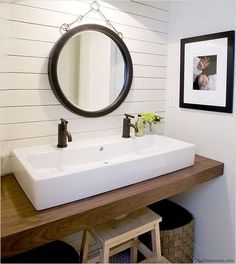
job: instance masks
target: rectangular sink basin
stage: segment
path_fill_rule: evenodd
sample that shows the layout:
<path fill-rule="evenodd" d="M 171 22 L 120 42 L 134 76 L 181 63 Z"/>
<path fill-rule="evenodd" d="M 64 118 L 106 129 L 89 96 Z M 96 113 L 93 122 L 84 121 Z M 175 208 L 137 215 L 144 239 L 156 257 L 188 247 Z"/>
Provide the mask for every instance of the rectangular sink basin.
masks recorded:
<path fill-rule="evenodd" d="M 67 148 L 61 149 L 53 145 L 46 145 L 17 149 L 13 150 L 13 170 L 15 177 L 36 210 L 40 210 L 63 204 L 81 199 L 102 193 L 149 179 L 193 165 L 195 156 L 195 148 L 193 144 L 188 143 L 167 137 L 158 135 L 144 135 L 146 136 L 126 139 L 119 136 L 115 136 L 90 140 L 82 140 L 69 143 Z"/>

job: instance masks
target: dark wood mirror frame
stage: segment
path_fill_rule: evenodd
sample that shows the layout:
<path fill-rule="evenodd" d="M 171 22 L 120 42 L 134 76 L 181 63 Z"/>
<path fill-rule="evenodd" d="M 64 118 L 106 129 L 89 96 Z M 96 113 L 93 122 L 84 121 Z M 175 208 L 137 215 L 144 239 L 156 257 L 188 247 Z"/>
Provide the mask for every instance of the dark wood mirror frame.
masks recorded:
<path fill-rule="evenodd" d="M 92 24 L 87 24 L 85 25 L 78 26 L 70 30 L 61 37 L 55 44 L 51 51 L 49 59 L 48 68 L 48 76 L 51 87 L 54 94 L 59 101 L 69 110 L 76 114 L 87 117 L 97 117 L 105 115 L 113 111 L 120 106 L 125 99 L 129 92 L 132 83 L 133 75 L 133 69 L 132 60 L 128 49 L 122 39 L 113 31 L 106 27 L 100 25 Z M 65 95 L 62 90 L 59 82 L 57 73 L 58 61 L 61 52 L 66 43 L 73 37 L 77 34 L 84 31 L 96 31 L 104 34 L 113 40 L 117 45 L 123 57 L 125 66 L 124 75 L 124 83 L 120 93 L 116 100 L 106 107 L 102 109 L 95 111 L 88 111 L 81 109 L 70 101 Z"/>

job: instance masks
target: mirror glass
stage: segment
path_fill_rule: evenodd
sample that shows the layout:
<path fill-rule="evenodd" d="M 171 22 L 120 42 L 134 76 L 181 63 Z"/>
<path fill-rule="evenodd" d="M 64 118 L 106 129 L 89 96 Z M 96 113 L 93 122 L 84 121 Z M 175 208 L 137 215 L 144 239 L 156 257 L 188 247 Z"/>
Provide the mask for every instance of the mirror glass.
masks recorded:
<path fill-rule="evenodd" d="M 88 111 L 96 111 L 104 108 L 110 105 L 117 98 L 121 91 L 124 83 L 125 71 L 125 64 L 120 49 L 114 41 L 106 35 L 96 31 L 83 31 L 69 39 L 62 49 L 58 59 L 57 73 L 59 83 L 63 93 L 70 101 L 81 109 Z"/>

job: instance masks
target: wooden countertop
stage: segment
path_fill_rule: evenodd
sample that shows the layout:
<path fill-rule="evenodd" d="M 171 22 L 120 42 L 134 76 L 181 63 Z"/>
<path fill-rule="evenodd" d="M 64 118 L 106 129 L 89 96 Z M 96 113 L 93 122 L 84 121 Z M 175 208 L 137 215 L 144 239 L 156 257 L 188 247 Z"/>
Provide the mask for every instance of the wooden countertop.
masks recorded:
<path fill-rule="evenodd" d="M 185 191 L 199 184 L 207 181 L 223 174 L 223 170 L 224 164 L 220 162 L 196 155 L 195 162 L 193 166 L 139 183 L 88 198 L 63 205 L 40 211 L 35 210 L 18 184 L 13 175 L 4 176 L 1 180 L 1 190 L 2 188 L 1 199 L 2 212 L 1 221 L 2 257 L 13 255 L 47 243 L 86 228 L 109 220 L 122 214 L 127 213 L 155 202 Z"/>

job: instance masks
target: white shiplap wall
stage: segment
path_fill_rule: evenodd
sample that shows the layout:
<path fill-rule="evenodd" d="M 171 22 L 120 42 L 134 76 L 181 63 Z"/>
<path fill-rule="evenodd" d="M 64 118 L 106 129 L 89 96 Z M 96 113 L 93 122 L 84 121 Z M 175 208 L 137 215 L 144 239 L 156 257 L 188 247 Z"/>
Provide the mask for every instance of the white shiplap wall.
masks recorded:
<path fill-rule="evenodd" d="M 165 104 L 166 68 L 168 17 L 168 6 L 166 1 L 143 1 L 119 0 L 99 1 L 102 11 L 111 21 L 117 30 L 123 33 L 125 42 L 130 50 L 134 66 L 134 77 L 131 90 L 126 100 L 117 110 L 106 116 L 93 119 L 81 117 L 71 113 L 60 105 L 52 93 L 47 78 L 47 64 L 50 51 L 55 42 L 60 36 L 59 29 L 62 23 L 69 22 L 75 19 L 78 15 L 83 14 L 88 10 L 90 1 L 84 0 L 71 1 L 65 0 L 22 0 L 14 1 L 0 1 L 1 18 L 0 25 L 2 37 L 1 50 L 5 55 L 0 65 L 1 112 L 2 162 L 2 174 L 11 173 L 11 149 L 27 146 L 51 143 L 55 144 L 57 140 L 57 125 L 61 117 L 69 119 L 69 128 L 74 140 L 82 138 L 121 133 L 123 114 L 127 112 L 135 114 L 145 111 L 155 111 L 164 116 Z M 94 13 L 84 19 L 83 23 L 95 23 L 104 25 L 104 22 L 98 14 Z M 159 132 L 163 132 L 164 124 L 160 124 Z"/>

